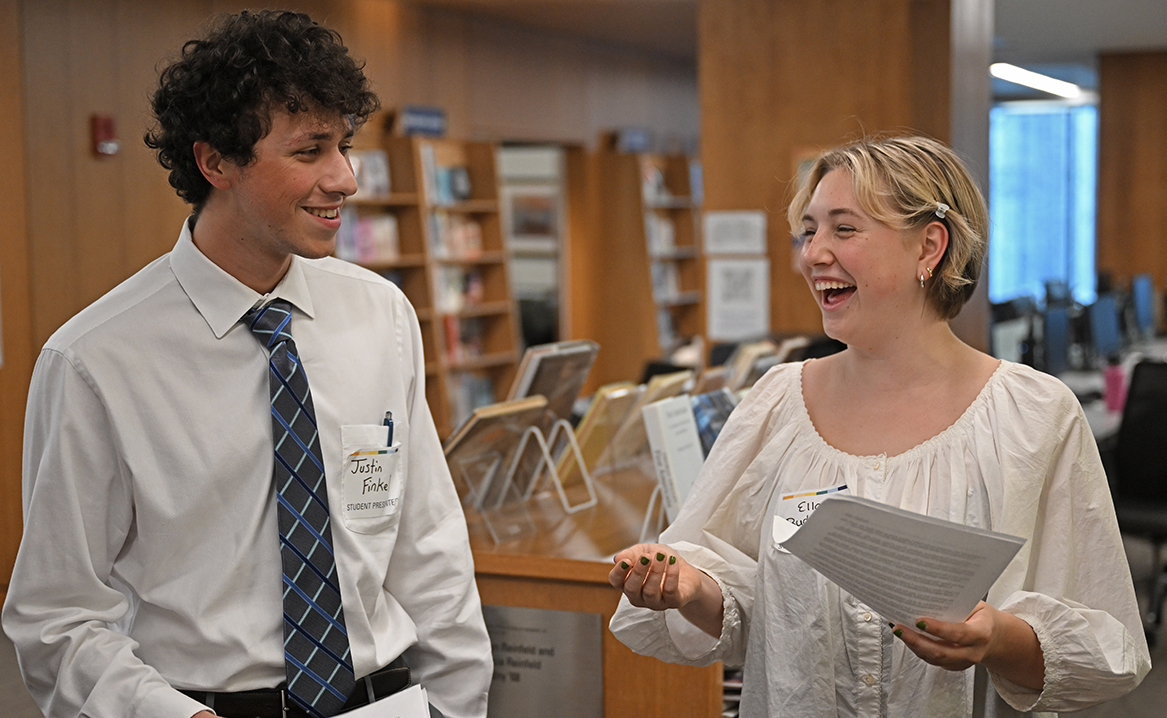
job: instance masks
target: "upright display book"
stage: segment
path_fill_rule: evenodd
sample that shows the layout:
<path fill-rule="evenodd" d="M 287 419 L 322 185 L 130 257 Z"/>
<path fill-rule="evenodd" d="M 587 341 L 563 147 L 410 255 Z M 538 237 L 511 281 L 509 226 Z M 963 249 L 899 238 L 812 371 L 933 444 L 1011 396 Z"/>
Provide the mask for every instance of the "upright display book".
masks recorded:
<path fill-rule="evenodd" d="M 547 408 L 558 417 L 570 420 L 574 403 L 578 397 L 599 349 L 599 344 L 589 340 L 576 340 L 528 347 L 519 366 L 508 398 L 512 400 L 541 394 L 547 398 Z"/>
<path fill-rule="evenodd" d="M 601 457 L 599 464 L 623 465 L 648 450 L 648 442 L 642 412 L 643 407 L 654 402 L 681 394 L 694 375 L 692 369 L 666 374 L 652 376 Z"/>
<path fill-rule="evenodd" d="M 547 398 L 538 395 L 517 400 L 493 404 L 475 409 L 464 423 L 450 436 L 444 447 L 444 453 L 457 489 L 464 505 L 478 509 L 497 502 L 496 494 L 501 485 L 523 433 L 529 427 L 540 423 L 547 408 Z"/>
<path fill-rule="evenodd" d="M 704 458 L 701 441 L 689 396 L 677 396 L 656 402 L 643 407 L 643 423 L 649 444 L 667 518 L 671 522 L 675 520 L 683 502 L 701 470 Z"/>
<path fill-rule="evenodd" d="M 727 389 L 723 388 L 718 390 L 696 395 L 689 397 L 704 457 L 708 456 L 717 437 L 737 404 L 737 398 Z"/>
<path fill-rule="evenodd" d="M 596 392 L 588 408 L 575 431 L 576 438 L 586 467 L 590 470 L 596 466 L 604 451 L 638 399 L 645 389 L 643 385 L 637 385 L 631 382 L 618 382 L 600 387 Z M 557 470 L 564 486 L 574 485 L 583 478 L 571 452 L 564 452 L 557 462 Z"/>
<path fill-rule="evenodd" d="M 652 454 L 654 467 L 661 488 L 662 500 L 668 520 L 674 520 L 682 505 L 715 441 L 737 402 L 731 392 L 724 388 L 716 391 L 694 396 L 679 396 L 652 403 L 642 409 L 645 429 Z"/>
<path fill-rule="evenodd" d="M 736 348 L 725 364 L 729 369 L 729 377 L 725 386 L 733 390 L 737 390 L 751 385 L 747 383 L 754 364 L 761 358 L 776 354 L 778 350 L 778 345 L 767 339 L 754 342 L 743 343 Z"/>

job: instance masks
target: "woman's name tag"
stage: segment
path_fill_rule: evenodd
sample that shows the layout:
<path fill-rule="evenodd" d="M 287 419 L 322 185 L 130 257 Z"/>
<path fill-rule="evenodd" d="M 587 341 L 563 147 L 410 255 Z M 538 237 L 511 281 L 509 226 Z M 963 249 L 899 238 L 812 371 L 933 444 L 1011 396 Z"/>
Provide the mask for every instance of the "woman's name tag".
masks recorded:
<path fill-rule="evenodd" d="M 774 544 L 779 551 L 786 552 L 780 544 L 788 540 L 819 506 L 824 499 L 837 494 L 850 494 L 846 483 L 835 486 L 819 489 L 807 489 L 783 494 L 778 497 L 778 502 L 773 519 L 772 531 Z"/>

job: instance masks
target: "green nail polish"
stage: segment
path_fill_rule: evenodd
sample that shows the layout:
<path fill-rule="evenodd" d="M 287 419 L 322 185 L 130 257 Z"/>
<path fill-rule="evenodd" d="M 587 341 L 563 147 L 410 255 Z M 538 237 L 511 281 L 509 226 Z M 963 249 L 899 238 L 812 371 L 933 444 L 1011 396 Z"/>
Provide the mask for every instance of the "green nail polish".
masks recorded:
<path fill-rule="evenodd" d="M 926 622 L 921 620 L 922 621 L 918 621 L 916 625 L 918 629 L 922 630 L 926 630 L 927 626 Z"/>
<path fill-rule="evenodd" d="M 663 561 L 665 557 L 663 553 L 658 552 L 656 555 L 656 559 L 659 561 Z"/>
<path fill-rule="evenodd" d="M 626 570 L 629 568 L 629 564 L 625 561 L 621 561 L 621 568 Z"/>
<path fill-rule="evenodd" d="M 669 560 L 669 564 L 672 565 L 676 563 L 676 556 L 674 555 L 675 556 L 670 556 Z"/>
<path fill-rule="evenodd" d="M 892 633 L 897 637 L 902 637 L 903 633 L 902 629 L 897 629 Z"/>
<path fill-rule="evenodd" d="M 648 565 L 649 563 L 649 558 L 645 556 L 641 556 L 640 563 L 643 565 Z"/>

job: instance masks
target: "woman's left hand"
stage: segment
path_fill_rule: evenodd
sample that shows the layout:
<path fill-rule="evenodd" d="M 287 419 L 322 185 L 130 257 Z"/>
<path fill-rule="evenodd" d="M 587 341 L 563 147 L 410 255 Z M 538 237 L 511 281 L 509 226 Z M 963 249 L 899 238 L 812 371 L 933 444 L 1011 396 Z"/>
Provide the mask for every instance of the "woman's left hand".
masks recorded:
<path fill-rule="evenodd" d="M 1044 684 L 1044 662 L 1040 645 L 1031 626 L 1020 618 L 998 610 L 981 601 L 963 623 L 951 623 L 929 618 L 921 619 L 917 626 L 920 631 L 927 631 L 927 635 L 895 626 L 895 633 L 913 653 L 926 662 L 953 671 L 960 671 L 978 663 L 1019 685 L 1040 691 Z"/>

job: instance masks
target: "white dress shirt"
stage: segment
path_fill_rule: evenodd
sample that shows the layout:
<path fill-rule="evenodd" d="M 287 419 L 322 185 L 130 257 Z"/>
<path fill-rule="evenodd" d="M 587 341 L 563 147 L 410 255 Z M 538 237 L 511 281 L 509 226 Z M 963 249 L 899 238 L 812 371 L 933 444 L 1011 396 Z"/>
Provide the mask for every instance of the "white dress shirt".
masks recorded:
<path fill-rule="evenodd" d="M 450 718 L 484 716 L 492 666 L 463 515 L 426 402 L 423 347 L 416 315 L 399 289 L 375 274 L 332 258 L 308 261 L 295 256 L 284 279 L 266 299 L 231 277 L 198 251 L 185 224 L 176 247 L 68 321 L 46 344 L 36 364 L 28 402 L 23 466 L 25 531 L 3 614 L 4 628 L 16 646 L 27 686 L 47 718 L 186 718 L 205 708 L 174 689 L 234 691 L 274 687 L 285 679 L 278 533 L 272 478 L 273 453 L 266 350 L 239 318 L 256 303 L 281 296 L 294 306 L 291 330 L 311 388 L 327 477 L 333 540 L 355 673 L 359 677 L 379 669 L 404 652 L 415 681 L 426 686 L 432 703 Z M 399 511 L 379 519 L 347 517 L 338 476 L 343 468 L 341 426 L 381 424 L 386 410 L 392 411 L 403 479 Z"/>
<path fill-rule="evenodd" d="M 812 425 L 801 394 L 801 363 L 778 366 L 758 382 L 727 422 L 676 522 L 660 538 L 690 562 L 713 576 L 722 587 L 725 609 L 722 636 L 715 641 L 676 613 L 634 608 L 624 598 L 610 625 L 617 637 L 636 652 L 672 662 L 705 665 L 717 660 L 745 667 L 740 715 L 812 718 L 867 716 L 923 717 L 1012 716 L 1081 709 L 1132 690 L 1150 669 L 1150 660 L 1109 492 L 1095 443 L 1075 397 L 1057 379 L 1004 361 L 960 419 L 940 434 L 899 456 L 852 456 L 827 445 Z M 952 672 L 923 662 L 892 636 L 888 624 L 861 603 L 774 543 L 771 529 L 779 495 L 844 485 L 854 494 L 924 514 L 1023 537 L 1028 540 L 990 591 L 987 602 L 1030 623 L 1044 654 L 1045 689 L 1033 692 L 990 673 L 991 688 L 981 669 Z"/>

